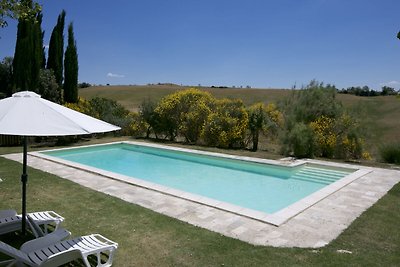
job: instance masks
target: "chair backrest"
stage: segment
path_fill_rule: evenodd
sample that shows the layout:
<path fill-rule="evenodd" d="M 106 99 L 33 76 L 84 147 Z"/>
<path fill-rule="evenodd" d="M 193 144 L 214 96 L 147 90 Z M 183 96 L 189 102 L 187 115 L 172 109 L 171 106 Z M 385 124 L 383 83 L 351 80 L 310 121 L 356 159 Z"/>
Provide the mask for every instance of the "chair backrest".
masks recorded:
<path fill-rule="evenodd" d="M 6 210 L 0 210 L 0 219 L 8 217 L 16 216 L 17 214 L 18 213 L 14 210 L 10 209 Z"/>
<path fill-rule="evenodd" d="M 11 232 L 16 231 L 21 229 L 21 217 L 19 216 L 12 216 L 10 217 L 0 218 L 0 235 Z"/>
<path fill-rule="evenodd" d="M 38 266 L 38 265 L 32 262 L 29 258 L 27 254 L 1 241 L 0 242 L 0 252 L 13 258 L 28 265 L 29 266 Z"/>

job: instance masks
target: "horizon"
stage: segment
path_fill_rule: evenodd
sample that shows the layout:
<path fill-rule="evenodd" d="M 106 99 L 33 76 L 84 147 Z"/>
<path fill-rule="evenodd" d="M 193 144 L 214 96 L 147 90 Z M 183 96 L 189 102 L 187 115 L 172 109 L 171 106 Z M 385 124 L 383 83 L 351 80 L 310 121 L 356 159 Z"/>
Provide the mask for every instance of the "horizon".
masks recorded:
<path fill-rule="evenodd" d="M 332 2 L 323 0 L 283 1 L 264 1 L 256 0 L 251 2 L 222 0 L 218 1 L 184 1 L 174 0 L 167 3 L 157 0 L 143 2 L 117 1 L 111 3 L 103 1 L 86 1 L 78 5 L 66 0 L 54 1 L 39 1 L 43 6 L 43 19 L 42 28 L 45 32 L 44 44 L 48 45 L 51 32 L 62 9 L 66 10 L 66 25 L 73 21 L 79 57 L 79 81 L 92 84 L 115 85 L 173 83 L 178 85 L 205 86 L 249 87 L 262 89 L 302 87 L 312 80 L 334 85 L 339 89 L 365 85 L 379 92 L 384 85 L 400 90 L 399 64 L 400 60 L 400 42 L 396 36 L 400 27 L 396 10 L 400 10 L 400 2 L 388 0 L 366 2 L 361 0 Z M 17 21 L 8 20 L 9 26 L 0 30 L 0 59 L 14 54 Z"/>

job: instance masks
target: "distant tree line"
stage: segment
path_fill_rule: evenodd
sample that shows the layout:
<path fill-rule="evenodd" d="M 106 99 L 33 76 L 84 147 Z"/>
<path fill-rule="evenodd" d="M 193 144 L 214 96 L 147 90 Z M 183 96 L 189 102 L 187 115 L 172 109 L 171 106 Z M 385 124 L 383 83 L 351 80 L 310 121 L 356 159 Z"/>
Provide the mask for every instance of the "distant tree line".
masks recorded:
<path fill-rule="evenodd" d="M 27 90 L 36 92 L 46 99 L 59 103 L 63 102 L 76 103 L 78 100 L 78 60 L 76 42 L 74 38 L 73 27 L 71 22 L 68 27 L 68 43 L 64 55 L 64 27 L 66 14 L 64 9 L 58 17 L 57 23 L 52 32 L 49 45 L 47 64 L 46 63 L 46 55 L 43 43 L 44 33 L 41 28 L 43 15 L 39 9 L 34 16 L 24 16 L 18 18 L 17 34 L 14 57 L 6 57 L 0 64 L 0 93 L 4 96 L 11 96 L 14 92 Z M 31 0 L 22 0 L 18 3 L 25 6 L 23 10 L 35 10 L 36 7 Z"/>
<path fill-rule="evenodd" d="M 356 87 L 350 87 L 346 89 L 344 89 L 338 90 L 338 93 L 346 94 L 350 94 L 358 96 L 379 96 L 396 95 L 400 93 L 393 88 L 387 86 L 383 86 L 381 91 L 376 91 L 372 89 L 371 90 L 368 86 L 364 86 L 362 87 L 358 86 Z"/>

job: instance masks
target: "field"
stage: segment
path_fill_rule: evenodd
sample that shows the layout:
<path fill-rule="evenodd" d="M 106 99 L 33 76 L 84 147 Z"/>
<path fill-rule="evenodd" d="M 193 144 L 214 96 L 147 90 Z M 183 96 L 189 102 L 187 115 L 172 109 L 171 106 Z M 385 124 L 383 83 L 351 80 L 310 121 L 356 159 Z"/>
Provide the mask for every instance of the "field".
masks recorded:
<path fill-rule="evenodd" d="M 400 98 L 393 96 L 363 97 L 342 94 L 338 94 L 337 97 L 342 102 L 344 107 L 351 109 L 356 110 L 360 113 L 367 128 L 366 146 L 375 159 L 378 157 L 378 150 L 380 145 L 400 140 L 400 125 L 399 121 L 400 115 Z M 79 90 L 79 95 L 84 98 L 89 99 L 97 96 L 116 100 L 128 109 L 132 111 L 137 111 L 143 100 L 148 99 L 157 102 L 163 97 L 178 90 L 183 90 L 189 88 L 175 85 L 147 85 L 143 86 L 95 86 Z M 292 93 L 292 90 L 284 89 L 257 89 L 225 88 L 217 88 L 195 87 L 201 90 L 207 91 L 218 98 L 240 98 L 247 105 L 257 102 L 271 103 L 277 103 Z"/>

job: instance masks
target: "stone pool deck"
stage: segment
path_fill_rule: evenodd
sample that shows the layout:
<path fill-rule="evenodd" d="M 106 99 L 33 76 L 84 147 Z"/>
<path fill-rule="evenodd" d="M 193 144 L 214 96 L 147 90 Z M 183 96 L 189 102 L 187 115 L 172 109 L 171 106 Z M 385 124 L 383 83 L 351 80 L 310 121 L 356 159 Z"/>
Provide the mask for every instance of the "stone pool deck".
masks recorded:
<path fill-rule="evenodd" d="M 215 208 L 151 190 L 129 184 L 86 171 L 74 168 L 30 155 L 27 160 L 29 166 L 58 176 L 103 193 L 108 194 L 166 215 L 212 231 L 256 245 L 280 247 L 308 247 L 315 248 L 324 246 L 333 240 L 355 220 L 363 212 L 370 207 L 390 190 L 396 183 L 400 182 L 400 171 L 386 169 L 356 166 L 360 169 L 366 170 L 367 174 L 359 178 L 288 220 L 280 226 L 276 226 Z M 2 156 L 9 159 L 22 162 L 22 153 L 4 155 Z M 351 165 L 334 163 L 337 166 L 348 167 Z M 309 161 L 315 163 L 324 163 L 319 161 Z"/>

